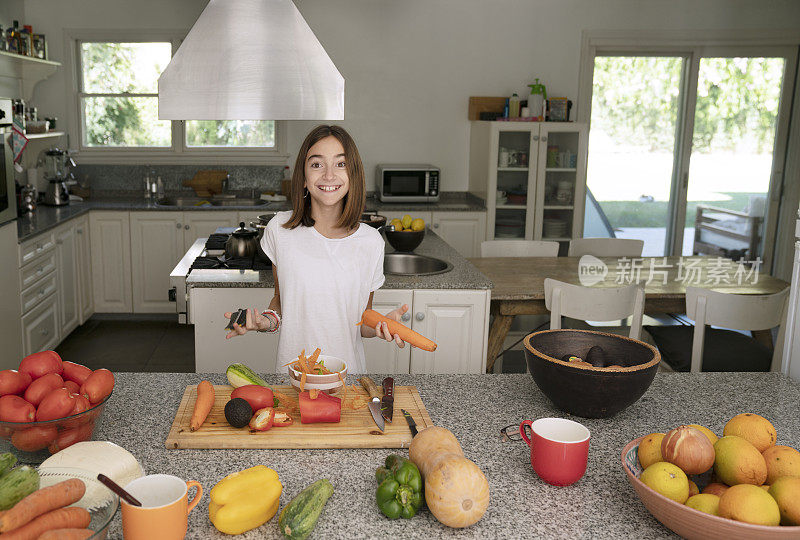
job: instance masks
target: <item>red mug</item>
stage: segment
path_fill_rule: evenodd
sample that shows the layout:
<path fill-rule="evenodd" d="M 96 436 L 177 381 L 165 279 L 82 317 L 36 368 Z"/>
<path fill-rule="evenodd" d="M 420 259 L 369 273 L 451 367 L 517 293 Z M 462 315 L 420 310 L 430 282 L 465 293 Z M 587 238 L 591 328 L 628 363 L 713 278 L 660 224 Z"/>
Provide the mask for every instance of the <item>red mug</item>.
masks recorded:
<path fill-rule="evenodd" d="M 562 486 L 567 486 L 576 482 L 584 475 L 587 466 L 590 435 L 589 430 L 580 423 L 561 418 L 543 418 L 534 421 L 526 420 L 520 424 L 520 434 L 530 448 L 532 467 L 540 478 L 551 485 Z M 533 437 L 528 437 L 525 426 L 529 427 Z"/>

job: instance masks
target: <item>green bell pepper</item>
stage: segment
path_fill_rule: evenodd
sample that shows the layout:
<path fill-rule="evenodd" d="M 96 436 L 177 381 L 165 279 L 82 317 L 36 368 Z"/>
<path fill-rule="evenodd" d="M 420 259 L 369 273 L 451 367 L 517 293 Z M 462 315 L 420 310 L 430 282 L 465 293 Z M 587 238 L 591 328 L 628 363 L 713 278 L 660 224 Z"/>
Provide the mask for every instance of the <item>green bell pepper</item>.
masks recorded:
<path fill-rule="evenodd" d="M 386 458 L 384 467 L 379 467 L 376 471 L 376 479 L 379 483 L 376 493 L 377 504 L 382 513 L 390 519 L 396 519 L 401 517 L 407 519 L 413 517 L 424 502 L 424 497 L 422 476 L 415 464 L 409 460 L 399 455 L 391 455 Z"/>

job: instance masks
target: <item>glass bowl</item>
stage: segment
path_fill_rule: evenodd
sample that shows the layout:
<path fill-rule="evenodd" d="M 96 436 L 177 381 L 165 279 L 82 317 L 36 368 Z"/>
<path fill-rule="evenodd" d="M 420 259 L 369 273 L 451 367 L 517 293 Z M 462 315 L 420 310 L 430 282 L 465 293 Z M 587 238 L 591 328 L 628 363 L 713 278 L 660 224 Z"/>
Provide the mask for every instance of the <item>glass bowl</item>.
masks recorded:
<path fill-rule="evenodd" d="M 89 527 L 94 533 L 89 539 L 94 540 L 102 540 L 106 538 L 108 528 L 120 505 L 118 496 L 97 480 L 95 473 L 83 469 L 63 467 L 40 467 L 38 471 L 40 478 L 40 488 L 47 487 L 72 478 L 77 478 L 83 481 L 86 486 L 86 492 L 80 500 L 70 506 L 84 508 L 88 510 L 91 516 L 91 521 Z"/>
<path fill-rule="evenodd" d="M 0 453 L 10 452 L 17 456 L 19 463 L 38 464 L 67 445 L 86 440 L 91 440 L 93 433 L 99 424 L 102 413 L 113 392 L 104 400 L 87 410 L 77 414 L 54 420 L 34 422 L 12 422 L 0 421 Z"/>

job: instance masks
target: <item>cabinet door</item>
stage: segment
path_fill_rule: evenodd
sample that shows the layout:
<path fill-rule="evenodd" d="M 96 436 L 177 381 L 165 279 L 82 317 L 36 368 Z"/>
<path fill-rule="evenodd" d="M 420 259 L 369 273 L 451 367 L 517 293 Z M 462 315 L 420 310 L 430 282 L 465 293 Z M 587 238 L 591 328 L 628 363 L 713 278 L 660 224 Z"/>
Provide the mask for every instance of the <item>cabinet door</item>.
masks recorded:
<path fill-rule="evenodd" d="M 130 232 L 129 212 L 93 211 L 90 215 L 90 232 L 93 292 L 95 312 L 113 312 L 132 313 L 132 307 Z"/>
<path fill-rule="evenodd" d="M 439 374 L 446 373 L 483 373 L 485 369 L 489 291 L 473 291 L 415 290 L 413 308 L 413 329 L 437 343 L 437 351 L 429 352 L 416 348 L 411 350 L 411 373 Z"/>
<path fill-rule="evenodd" d="M 55 234 L 56 252 L 56 269 L 59 311 L 59 323 L 60 327 L 59 337 L 65 337 L 78 326 L 80 317 L 78 273 L 77 264 L 78 255 L 76 247 L 76 236 L 74 223 L 68 222 L 65 226 L 58 229 Z"/>
<path fill-rule="evenodd" d="M 52 294 L 39 306 L 22 317 L 22 334 L 23 354 L 27 356 L 35 352 L 51 349 L 59 343 L 58 330 L 58 294 Z"/>
<path fill-rule="evenodd" d="M 277 350 L 279 333 L 267 333 L 251 332 L 227 340 L 225 327 L 228 323 L 223 314 L 233 309 L 249 307 L 265 309 L 274 295 L 274 289 L 270 288 L 194 288 L 190 290 L 189 307 L 195 333 L 195 368 L 197 373 L 224 373 L 229 364 L 236 362 L 245 363 L 258 373 L 275 373 L 277 368 Z M 287 375 L 287 368 L 282 367 L 280 373 Z"/>
<path fill-rule="evenodd" d="M 75 226 L 76 240 L 77 266 L 78 282 L 79 308 L 80 324 L 83 324 L 93 314 L 94 310 L 92 288 L 91 261 L 90 239 L 88 221 L 88 217 L 83 217 L 78 219 Z"/>
<path fill-rule="evenodd" d="M 480 257 L 480 245 L 485 237 L 486 217 L 486 212 L 435 212 L 432 216 L 432 230 L 465 257 Z"/>
<path fill-rule="evenodd" d="M 171 271 L 184 255 L 184 233 L 182 220 L 183 212 L 133 212 L 131 216 L 131 236 L 133 308 L 134 313 L 175 312 L 175 304 L 168 299 L 168 292 L 170 288 L 169 277 Z"/>
<path fill-rule="evenodd" d="M 376 338 L 363 339 L 367 373 L 383 374 L 410 373 L 410 362 L 411 348 L 407 344 L 404 348 L 400 348 L 395 344 Z M 375 311 L 385 314 L 406 304 L 409 306 L 409 310 L 404 316 L 403 323 L 410 327 L 411 314 L 413 310 L 413 290 L 390 290 L 380 289 L 374 292 L 372 307 Z"/>
<path fill-rule="evenodd" d="M 219 227 L 229 227 L 238 226 L 238 213 L 234 211 L 183 211 L 184 237 L 184 252 L 188 250 L 199 237 L 207 237 Z"/>

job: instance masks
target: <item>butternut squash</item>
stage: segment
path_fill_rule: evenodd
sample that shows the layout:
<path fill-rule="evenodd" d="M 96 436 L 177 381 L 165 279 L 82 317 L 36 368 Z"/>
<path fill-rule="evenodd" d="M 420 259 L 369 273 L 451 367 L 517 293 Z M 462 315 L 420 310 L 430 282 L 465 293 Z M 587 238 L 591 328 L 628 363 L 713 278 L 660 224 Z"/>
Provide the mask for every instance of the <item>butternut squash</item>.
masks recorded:
<path fill-rule="evenodd" d="M 449 430 L 440 427 L 432 426 L 419 433 L 412 441 L 410 448 L 410 458 L 417 466 L 424 477 L 426 504 L 434 516 L 443 524 L 455 528 L 468 527 L 480 520 L 488 507 L 490 499 L 490 492 L 487 479 L 478 466 L 464 456 L 459 442 Z"/>

